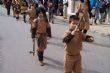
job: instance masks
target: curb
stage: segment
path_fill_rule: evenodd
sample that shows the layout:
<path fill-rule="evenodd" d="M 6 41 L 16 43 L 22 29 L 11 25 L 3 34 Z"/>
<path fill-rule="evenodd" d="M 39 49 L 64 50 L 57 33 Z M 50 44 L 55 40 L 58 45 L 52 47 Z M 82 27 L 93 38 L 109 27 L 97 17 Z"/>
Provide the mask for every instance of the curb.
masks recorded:
<path fill-rule="evenodd" d="M 90 32 L 97 33 L 101 35 L 108 36 L 110 37 L 110 33 L 104 33 L 97 30 L 89 30 Z"/>

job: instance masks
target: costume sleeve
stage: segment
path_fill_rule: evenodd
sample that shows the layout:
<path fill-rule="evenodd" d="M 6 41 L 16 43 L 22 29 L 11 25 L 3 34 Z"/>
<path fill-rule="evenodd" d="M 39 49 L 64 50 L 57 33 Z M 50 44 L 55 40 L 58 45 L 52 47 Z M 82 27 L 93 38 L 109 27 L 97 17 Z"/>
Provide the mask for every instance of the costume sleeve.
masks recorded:
<path fill-rule="evenodd" d="M 69 43 L 72 39 L 72 38 L 75 36 L 70 33 L 66 33 L 65 31 L 63 39 L 63 43 Z"/>
<path fill-rule="evenodd" d="M 34 38 L 35 38 L 37 29 L 37 19 L 34 19 L 32 24 L 31 33 L 31 37 Z"/>

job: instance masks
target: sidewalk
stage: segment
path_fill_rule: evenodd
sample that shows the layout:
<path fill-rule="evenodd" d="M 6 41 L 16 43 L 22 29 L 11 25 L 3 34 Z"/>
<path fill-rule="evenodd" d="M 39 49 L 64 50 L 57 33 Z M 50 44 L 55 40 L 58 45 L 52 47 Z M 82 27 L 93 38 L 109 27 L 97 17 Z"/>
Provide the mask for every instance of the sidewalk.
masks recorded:
<path fill-rule="evenodd" d="M 88 31 L 91 31 L 95 33 L 98 33 L 103 35 L 110 36 L 110 23 L 108 23 L 104 22 L 106 23 L 96 25 L 94 24 L 90 26 L 90 30 Z M 54 17 L 63 21 L 68 22 L 68 19 L 65 19 L 61 16 L 54 16 Z"/>
<path fill-rule="evenodd" d="M 102 24 L 94 25 L 90 26 L 90 31 L 91 31 L 104 35 L 110 36 L 110 23 L 108 24 Z"/>

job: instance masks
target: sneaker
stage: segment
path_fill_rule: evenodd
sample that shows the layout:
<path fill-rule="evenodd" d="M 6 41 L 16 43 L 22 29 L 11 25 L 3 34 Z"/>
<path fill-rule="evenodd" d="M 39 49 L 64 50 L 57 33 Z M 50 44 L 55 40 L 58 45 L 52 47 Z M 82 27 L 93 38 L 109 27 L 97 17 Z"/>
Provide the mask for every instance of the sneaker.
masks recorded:
<path fill-rule="evenodd" d="M 26 21 L 23 22 L 26 23 Z"/>

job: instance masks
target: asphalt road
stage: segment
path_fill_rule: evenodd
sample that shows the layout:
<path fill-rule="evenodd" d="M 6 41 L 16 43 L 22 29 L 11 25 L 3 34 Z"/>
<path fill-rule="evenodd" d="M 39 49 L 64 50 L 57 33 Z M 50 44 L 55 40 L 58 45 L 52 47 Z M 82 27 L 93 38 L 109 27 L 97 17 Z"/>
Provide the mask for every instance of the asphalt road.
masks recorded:
<path fill-rule="evenodd" d="M 21 17 L 19 21 L 17 21 L 11 16 L 7 16 L 5 13 L 5 9 L 1 8 L 0 13 L 0 73 L 63 73 L 63 66 L 64 46 L 62 42 L 62 37 L 63 33 L 68 27 L 67 23 L 61 20 L 57 19 L 55 19 L 55 24 L 51 24 L 52 34 L 52 38 L 48 40 L 49 43 L 46 50 L 45 49 L 44 58 L 45 66 L 41 67 L 38 63 L 37 55 L 34 56 L 34 57 L 30 54 L 29 53 L 30 50 L 32 50 L 32 43 L 30 31 L 30 26 L 28 23 L 24 23 L 22 17 Z M 95 39 L 96 40 L 92 43 L 83 42 L 83 49 L 81 53 L 82 55 L 82 61 L 83 69 L 83 73 L 109 73 L 110 71 L 110 55 L 110 39 L 109 37 L 92 32 L 88 32 L 88 34 L 93 35 Z M 36 47 L 37 49 L 37 46 Z"/>

